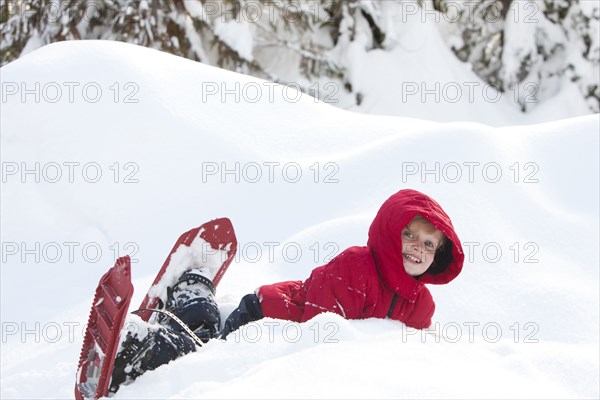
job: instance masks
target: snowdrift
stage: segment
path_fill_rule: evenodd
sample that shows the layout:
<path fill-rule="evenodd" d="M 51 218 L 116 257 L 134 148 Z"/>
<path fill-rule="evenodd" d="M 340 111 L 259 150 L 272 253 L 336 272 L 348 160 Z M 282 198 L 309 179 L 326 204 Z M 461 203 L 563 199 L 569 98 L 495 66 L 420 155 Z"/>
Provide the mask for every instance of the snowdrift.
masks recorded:
<path fill-rule="evenodd" d="M 118 255 L 131 254 L 135 291 L 132 305 L 137 306 L 179 234 L 210 219 L 227 215 L 233 222 L 240 245 L 238 255 L 220 284 L 218 298 L 224 315 L 233 309 L 241 296 L 266 283 L 303 278 L 349 245 L 366 243 L 368 227 L 380 204 L 392 193 L 408 187 L 428 193 L 444 206 L 463 242 L 467 257 L 463 273 L 448 286 L 430 286 L 437 305 L 433 332 L 426 335 L 385 320 L 346 321 L 335 315 L 321 315 L 304 325 L 268 320 L 250 325 L 231 341 L 210 343 L 203 350 L 149 373 L 119 392 L 116 398 L 227 397 L 294 398 L 298 397 L 561 398 L 599 397 L 599 193 L 599 116 L 593 115 L 539 125 L 492 127 L 471 122 L 437 123 L 416 119 L 358 114 L 341 110 L 295 90 L 143 48 L 119 43 L 87 41 L 52 44 L 1 68 L 2 251 L 1 288 L 2 350 L 1 398 L 70 398 L 83 328 L 96 282 Z"/>

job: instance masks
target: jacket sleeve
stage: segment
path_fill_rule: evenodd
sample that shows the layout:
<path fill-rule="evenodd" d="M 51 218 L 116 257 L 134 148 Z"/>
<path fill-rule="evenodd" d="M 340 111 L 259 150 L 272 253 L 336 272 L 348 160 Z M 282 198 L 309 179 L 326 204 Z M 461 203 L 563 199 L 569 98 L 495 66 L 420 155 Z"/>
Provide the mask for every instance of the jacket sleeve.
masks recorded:
<path fill-rule="evenodd" d="M 432 318 L 435 311 L 435 304 L 432 295 L 426 287 L 423 287 L 418 296 L 413 310 L 403 322 L 408 326 L 418 329 L 425 329 L 430 327 L 432 323 Z"/>
<path fill-rule="evenodd" d="M 256 290 L 256 294 L 260 302 L 260 306 L 264 317 L 274 318 L 300 322 L 303 312 L 304 307 L 303 288 L 302 281 L 286 281 L 273 284 L 261 286 Z"/>
<path fill-rule="evenodd" d="M 305 298 L 304 311 L 300 322 L 308 321 L 318 314 L 325 312 L 333 312 L 347 319 L 362 319 L 362 312 L 365 307 L 366 298 L 369 282 L 365 262 L 361 257 L 350 253 L 342 253 L 326 265 L 314 269 L 309 278 L 304 282 Z"/>

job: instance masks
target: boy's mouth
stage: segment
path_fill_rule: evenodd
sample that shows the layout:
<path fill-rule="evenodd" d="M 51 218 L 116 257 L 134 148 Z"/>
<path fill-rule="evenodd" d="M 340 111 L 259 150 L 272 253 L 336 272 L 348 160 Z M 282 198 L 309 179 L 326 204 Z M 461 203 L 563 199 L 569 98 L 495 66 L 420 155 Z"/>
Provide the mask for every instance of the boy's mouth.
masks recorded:
<path fill-rule="evenodd" d="M 405 253 L 403 253 L 403 257 L 407 260 L 414 263 L 421 263 L 421 260 L 420 260 L 416 257 L 412 255 Z"/>

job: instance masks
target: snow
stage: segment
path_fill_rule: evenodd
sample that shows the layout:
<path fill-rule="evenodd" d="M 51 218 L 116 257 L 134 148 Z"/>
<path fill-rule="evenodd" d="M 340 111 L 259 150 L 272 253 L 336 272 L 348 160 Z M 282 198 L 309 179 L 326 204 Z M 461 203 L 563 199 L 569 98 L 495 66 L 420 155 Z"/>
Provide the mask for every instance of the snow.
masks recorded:
<path fill-rule="evenodd" d="M 536 365 L 542 361 L 561 360 L 564 354 L 556 354 L 552 346 L 547 347 L 551 354 L 538 353 L 543 345 L 533 352 L 510 341 L 501 344 L 436 342 L 430 337 L 424 342 L 419 335 L 402 335 L 400 324 L 381 320 L 348 322 L 336 315 L 321 315 L 303 326 L 293 323 L 274 325 L 270 336 L 268 327 L 254 323 L 246 329 L 250 332 L 225 342 L 211 342 L 198 353 L 186 357 L 141 378 L 136 386 L 124 387 L 119 394 L 123 398 L 238 398 L 276 398 L 280 396 L 298 398 L 444 398 L 448 397 L 479 398 L 484 392 L 495 398 L 570 398 L 573 394 L 552 379 L 558 374 L 546 365 Z M 315 331 L 324 334 L 326 323 L 339 327 L 336 341 L 325 342 L 322 336 L 316 341 Z M 593 356 L 583 357 L 581 366 L 593 364 Z M 255 343 L 256 332 L 263 333 Z M 277 323 L 272 319 L 266 323 Z"/>
<path fill-rule="evenodd" d="M 178 235 L 209 220 L 227 215 L 232 221 L 239 241 L 238 254 L 218 287 L 217 300 L 224 315 L 234 308 L 242 296 L 265 284 L 304 277 L 348 246 L 366 244 L 368 227 L 380 204 L 402 187 L 423 191 L 439 201 L 452 218 L 467 255 L 464 272 L 448 286 L 430 286 L 436 305 L 433 332 L 426 335 L 389 320 L 348 321 L 328 313 L 302 324 L 267 319 L 250 325 L 226 342 L 211 341 L 199 351 L 145 375 L 114 398 L 290 398 L 305 397 L 362 398 L 597 398 L 599 394 L 599 115 L 568 118 L 567 102 L 541 103 L 530 120 L 498 104 L 458 102 L 449 109 L 428 102 L 428 114 L 420 104 L 404 103 L 405 112 L 424 119 L 352 113 L 287 88 L 148 49 L 114 42 L 83 41 L 55 43 L 37 50 L 1 69 L 2 265 L 0 269 L 2 337 L 0 398 L 71 398 L 84 325 L 98 280 L 119 255 L 131 254 L 135 292 L 131 307 L 139 305 Z M 429 66 L 407 63 L 415 77 L 441 61 L 432 58 Z M 433 121 L 455 113 L 455 123 Z M 256 101 L 248 94 L 257 87 L 263 91 Z M 57 86 L 63 90 L 60 99 L 51 103 Z M 376 68 L 377 51 L 365 67 Z M 387 99 L 397 98 L 390 85 Z M 557 96 L 564 100 L 571 94 L 561 91 Z"/>
<path fill-rule="evenodd" d="M 185 245 L 180 245 L 175 252 L 171 255 L 169 263 L 161 281 L 149 289 L 148 293 L 150 297 L 159 297 L 165 304 L 167 299 L 166 295 L 167 291 L 167 287 L 173 287 L 181 275 L 188 269 L 198 269 L 205 276 L 212 280 L 216 275 L 224 260 L 227 260 L 227 253 L 232 243 L 227 244 L 224 249 L 217 250 L 213 249 L 209 243 L 197 236 L 189 246 Z"/>
<path fill-rule="evenodd" d="M 240 56 L 249 61 L 253 61 L 253 45 L 252 32 L 250 28 L 250 24 L 238 22 L 234 20 L 223 22 L 220 20 L 215 20 L 215 33 L 226 43 L 232 48 L 238 52 Z"/>
<path fill-rule="evenodd" d="M 573 96 L 578 89 L 576 84 L 565 78 L 556 92 L 539 95 L 540 87 L 539 78 L 531 75 L 520 84 L 501 92 L 479 78 L 468 65 L 460 61 L 449 48 L 458 35 L 450 33 L 457 26 L 449 22 L 457 19 L 453 15 L 443 16 L 433 11 L 433 5 L 429 2 L 424 3 L 424 8 L 419 8 L 416 2 L 407 1 L 401 3 L 395 14 L 387 10 L 385 50 L 367 50 L 368 39 L 361 33 L 370 32 L 368 28 L 359 29 L 354 42 L 349 42 L 347 35 L 342 35 L 336 48 L 341 65 L 348 66 L 348 79 L 352 82 L 353 92 L 350 96 L 342 87 L 336 91 L 322 90 L 324 100 L 345 109 L 379 115 L 391 115 L 429 120 L 439 122 L 453 122 L 470 121 L 498 127 L 507 125 L 540 123 L 589 114 L 589 107 L 581 96 Z M 506 76 L 514 76 L 519 67 L 509 55 L 518 52 L 525 52 L 535 46 L 536 24 L 516 22 L 509 19 L 506 24 L 504 58 Z M 527 8 L 528 2 L 513 2 L 512 6 L 519 15 L 530 15 L 531 7 Z M 472 8 L 474 2 L 466 2 L 466 7 L 455 1 L 450 3 L 452 11 Z M 522 114 L 520 102 L 524 102 L 530 112 Z M 356 93 L 360 93 L 364 99 L 359 106 L 356 102 Z M 573 56 L 578 65 L 583 63 L 577 57 Z M 448 44 L 444 42 L 444 37 L 450 37 Z M 396 7 L 390 2 L 390 9 Z"/>

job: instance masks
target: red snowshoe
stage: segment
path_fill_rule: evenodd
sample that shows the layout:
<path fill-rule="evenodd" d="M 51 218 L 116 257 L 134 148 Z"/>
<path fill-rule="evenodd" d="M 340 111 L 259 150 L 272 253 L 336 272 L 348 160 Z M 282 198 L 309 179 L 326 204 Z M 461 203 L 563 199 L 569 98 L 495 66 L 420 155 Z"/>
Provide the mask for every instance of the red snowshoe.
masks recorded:
<path fill-rule="evenodd" d="M 115 357 L 121 338 L 121 332 L 133 291 L 129 256 L 118 259 L 115 265 L 101 279 L 95 294 L 85 335 L 78 367 L 75 389 L 76 399 L 92 398 L 97 399 L 108 395 Z M 208 222 L 181 235 L 163 265 L 139 308 L 147 310 L 136 313 L 145 321 L 154 322 L 158 314 L 150 310 L 164 311 L 165 306 L 170 288 L 177 283 L 178 278 L 189 269 L 199 270 L 216 287 L 233 259 L 237 249 L 237 242 L 231 221 L 225 217 Z"/>

